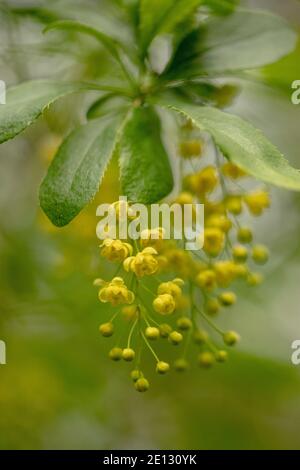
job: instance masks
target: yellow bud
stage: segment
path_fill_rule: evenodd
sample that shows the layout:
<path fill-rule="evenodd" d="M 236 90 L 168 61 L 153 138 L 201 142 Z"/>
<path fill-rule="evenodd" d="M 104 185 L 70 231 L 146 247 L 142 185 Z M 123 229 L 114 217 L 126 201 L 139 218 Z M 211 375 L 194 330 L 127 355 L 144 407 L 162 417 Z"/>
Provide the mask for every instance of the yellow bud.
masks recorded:
<path fill-rule="evenodd" d="M 144 392 L 148 390 L 149 388 L 149 383 L 147 379 L 143 378 L 139 378 L 135 383 L 135 387 L 138 392 Z"/>
<path fill-rule="evenodd" d="M 252 249 L 252 258 L 255 263 L 260 264 L 265 264 L 268 260 L 269 256 L 269 252 L 267 248 L 263 245 L 254 245 Z"/>
<path fill-rule="evenodd" d="M 235 215 L 239 215 L 242 211 L 242 200 L 240 196 L 228 196 L 225 201 L 225 206 L 228 211 L 229 212 Z"/>
<path fill-rule="evenodd" d="M 250 229 L 246 227 L 240 227 L 238 230 L 237 235 L 238 241 L 242 243 L 251 243 L 253 236 L 251 229 Z"/>
<path fill-rule="evenodd" d="M 162 325 L 161 323 L 159 327 L 160 335 L 163 338 L 167 338 L 172 331 L 172 327 L 168 324 L 164 323 Z"/>
<path fill-rule="evenodd" d="M 210 315 L 215 315 L 219 312 L 220 308 L 220 305 L 217 299 L 215 298 L 211 298 L 209 299 L 208 299 L 205 306 L 206 312 Z"/>
<path fill-rule="evenodd" d="M 185 359 L 181 358 L 176 360 L 175 359 L 174 366 L 175 371 L 179 372 L 183 372 L 187 370 L 189 366 L 188 362 Z"/>
<path fill-rule="evenodd" d="M 228 331 L 223 334 L 223 340 L 226 345 L 231 346 L 235 345 L 240 339 L 240 336 L 234 331 Z"/>
<path fill-rule="evenodd" d="M 251 193 L 250 193 L 244 197 L 245 202 L 249 210 L 252 215 L 257 216 L 261 215 L 264 209 L 268 208 L 270 205 L 270 198 L 269 194 L 265 191 L 261 190 L 258 190 Z"/>
<path fill-rule="evenodd" d="M 135 382 L 140 378 L 142 378 L 142 373 L 138 370 L 136 369 L 131 371 L 130 375 L 133 381 Z"/>
<path fill-rule="evenodd" d="M 125 361 L 129 362 L 134 360 L 135 356 L 135 351 L 133 349 L 129 348 L 124 348 L 122 352 L 122 357 Z"/>
<path fill-rule="evenodd" d="M 122 352 L 123 352 L 121 348 L 115 347 L 111 349 L 109 353 L 109 358 L 113 360 L 113 361 L 117 361 L 121 360 L 122 356 Z"/>
<path fill-rule="evenodd" d="M 167 363 L 162 361 L 158 361 L 156 366 L 156 370 L 159 374 L 163 374 L 167 373 L 170 369 L 170 365 Z"/>
<path fill-rule="evenodd" d="M 169 335 L 168 338 L 169 342 L 174 345 L 177 345 L 181 343 L 183 339 L 183 338 L 182 334 L 176 331 L 172 331 Z"/>
<path fill-rule="evenodd" d="M 185 330 L 189 330 L 192 326 L 192 322 L 190 318 L 183 316 L 179 318 L 178 318 L 176 323 L 179 329 L 184 331 Z"/>
<path fill-rule="evenodd" d="M 222 306 L 230 306 L 236 303 L 236 297 L 235 293 L 227 291 L 228 292 L 222 292 L 219 296 L 219 300 Z"/>
<path fill-rule="evenodd" d="M 185 141 L 181 142 L 180 147 L 180 155 L 184 158 L 189 158 L 199 156 L 197 157 L 201 156 L 202 152 L 203 149 L 201 140 L 188 140 L 190 141 Z"/>
<path fill-rule="evenodd" d="M 208 255 L 213 256 L 217 256 L 222 250 L 224 245 L 225 237 L 224 233 L 218 228 L 210 227 L 209 227 L 205 229 L 204 234 L 204 242 L 203 249 Z"/>
<path fill-rule="evenodd" d="M 194 332 L 194 342 L 200 345 L 205 344 L 209 337 L 208 333 L 205 330 L 199 329 Z"/>
<path fill-rule="evenodd" d="M 155 327 L 150 327 L 150 326 L 146 328 L 145 333 L 146 338 L 150 339 L 151 340 L 155 340 L 159 338 L 160 334 L 160 333 L 159 329 Z"/>
<path fill-rule="evenodd" d="M 110 322 L 106 322 L 108 323 L 104 323 L 99 326 L 99 330 L 102 336 L 107 337 L 109 337 L 113 335 L 114 331 L 114 327 L 112 323 Z"/>
<path fill-rule="evenodd" d="M 247 248 L 242 245 L 235 245 L 232 250 L 232 254 L 235 261 L 238 262 L 244 263 L 247 259 L 248 255 L 248 251 Z"/>
<path fill-rule="evenodd" d="M 205 368 L 209 368 L 213 365 L 215 361 L 215 357 L 214 356 L 211 352 L 207 351 L 203 352 L 201 352 L 198 356 L 198 363 L 201 367 Z"/>
<path fill-rule="evenodd" d="M 206 270 L 201 272 L 197 275 L 197 276 L 195 280 L 198 286 L 207 291 L 211 291 L 212 290 L 216 287 L 216 273 L 212 270 Z"/>
<path fill-rule="evenodd" d="M 225 362 L 227 360 L 228 356 L 227 352 L 223 350 L 219 350 L 216 354 L 216 360 L 219 362 Z"/>
<path fill-rule="evenodd" d="M 248 285 L 252 286 L 256 286 L 262 283 L 263 281 L 263 277 L 260 273 L 256 273 L 250 272 L 247 277 L 247 281 Z"/>
<path fill-rule="evenodd" d="M 226 162 L 222 167 L 222 171 L 224 175 L 234 180 L 236 180 L 247 175 L 243 170 L 236 165 L 230 162 Z"/>
<path fill-rule="evenodd" d="M 189 204 L 193 204 L 194 198 L 192 194 L 192 193 L 185 191 L 186 192 L 181 192 L 176 198 L 174 202 L 181 205 Z"/>

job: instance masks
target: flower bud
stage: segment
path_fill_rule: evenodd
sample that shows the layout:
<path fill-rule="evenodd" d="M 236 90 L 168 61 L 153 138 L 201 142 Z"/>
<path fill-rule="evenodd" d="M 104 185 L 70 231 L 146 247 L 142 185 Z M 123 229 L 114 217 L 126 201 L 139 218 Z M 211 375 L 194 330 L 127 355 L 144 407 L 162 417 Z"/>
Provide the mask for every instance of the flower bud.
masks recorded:
<path fill-rule="evenodd" d="M 168 324 L 167 323 L 163 323 L 162 325 L 161 323 L 159 327 L 160 335 L 163 338 L 167 338 L 172 331 L 172 327 Z"/>
<path fill-rule="evenodd" d="M 176 331 L 172 331 L 169 335 L 168 338 L 169 342 L 174 345 L 177 345 L 181 343 L 183 339 L 183 338 L 182 334 Z"/>
<path fill-rule="evenodd" d="M 166 373 L 170 370 L 170 365 L 168 363 L 161 361 L 159 361 L 156 366 L 156 369 L 157 373 L 161 374 L 165 374 Z"/>
<path fill-rule="evenodd" d="M 123 351 L 122 350 L 121 348 L 115 347 L 111 349 L 109 353 L 109 358 L 113 360 L 113 361 L 117 361 L 121 360 Z"/>
<path fill-rule="evenodd" d="M 233 257 L 236 262 L 239 262 L 244 263 L 247 259 L 248 255 L 248 251 L 247 248 L 242 245 L 235 245 L 232 250 Z"/>
<path fill-rule="evenodd" d="M 151 340 L 155 340 L 159 338 L 160 334 L 160 333 L 159 329 L 155 327 L 150 327 L 150 326 L 146 328 L 145 333 L 146 338 L 150 339 Z"/>
<path fill-rule="evenodd" d="M 106 322 L 108 323 L 104 323 L 99 326 L 99 330 L 102 336 L 107 337 L 109 337 L 113 335 L 114 331 L 114 327 L 112 323 L 110 322 Z"/>
<path fill-rule="evenodd" d="M 195 343 L 200 345 L 205 344 L 209 337 L 208 333 L 205 330 L 199 329 L 194 332 L 194 338 L 193 338 Z"/>
<path fill-rule="evenodd" d="M 175 360 L 174 365 L 174 369 L 178 372 L 183 372 L 187 370 L 189 366 L 188 362 L 184 359 L 182 358 L 178 358 L 180 359 Z"/>
<path fill-rule="evenodd" d="M 229 346 L 233 346 L 234 345 L 240 340 L 240 336 L 234 331 L 228 331 L 224 333 L 223 336 L 224 343 Z"/>
<path fill-rule="evenodd" d="M 251 229 L 250 229 L 246 227 L 240 227 L 238 230 L 237 234 L 237 238 L 240 243 L 251 243 L 253 236 Z"/>
<path fill-rule="evenodd" d="M 222 292 L 218 297 L 221 304 L 221 305 L 226 306 L 230 306 L 236 303 L 236 296 L 234 292 L 226 291 L 227 292 Z"/>
<path fill-rule="evenodd" d="M 132 380 L 135 382 L 139 379 L 142 378 L 142 372 L 137 369 L 135 369 L 131 371 L 130 375 Z"/>
<path fill-rule="evenodd" d="M 198 356 L 198 363 L 201 367 L 205 368 L 209 368 L 213 365 L 215 361 L 215 357 L 214 356 L 211 352 L 207 351 L 203 352 L 201 352 Z"/>
<path fill-rule="evenodd" d="M 228 356 L 227 352 L 223 350 L 219 350 L 216 354 L 216 360 L 219 362 L 225 362 L 227 360 Z"/>
<path fill-rule="evenodd" d="M 254 245 L 252 251 L 252 258 L 255 263 L 260 264 L 265 264 L 268 260 L 269 256 L 269 252 L 267 248 L 263 245 Z"/>
<path fill-rule="evenodd" d="M 148 390 L 149 388 L 149 383 L 147 379 L 143 378 L 139 378 L 135 383 L 135 387 L 138 392 L 144 392 Z"/>
<path fill-rule="evenodd" d="M 124 350 L 123 348 L 122 357 L 123 359 L 128 362 L 133 361 L 135 357 L 135 351 L 133 349 L 129 348 L 125 348 Z"/>
<path fill-rule="evenodd" d="M 179 329 L 184 331 L 185 330 L 189 330 L 192 326 L 192 322 L 190 318 L 183 316 L 179 318 L 178 318 L 177 322 L 176 322 Z"/>

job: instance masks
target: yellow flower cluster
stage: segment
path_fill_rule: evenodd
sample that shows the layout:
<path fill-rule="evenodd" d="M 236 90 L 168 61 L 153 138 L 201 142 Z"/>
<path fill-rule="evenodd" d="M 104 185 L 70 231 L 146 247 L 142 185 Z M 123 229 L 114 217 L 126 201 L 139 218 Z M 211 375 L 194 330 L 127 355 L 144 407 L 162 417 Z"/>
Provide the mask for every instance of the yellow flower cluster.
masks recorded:
<path fill-rule="evenodd" d="M 121 277 L 114 277 L 110 282 L 106 282 L 100 279 L 95 280 L 93 285 L 101 286 L 98 296 L 100 301 L 105 303 L 108 302 L 115 306 L 121 304 L 130 304 L 134 302 L 135 296 L 133 292 L 129 290 L 124 281 Z"/>
<path fill-rule="evenodd" d="M 126 272 L 130 272 L 130 271 L 136 274 L 136 276 L 140 278 L 146 275 L 151 275 L 157 272 L 159 265 L 157 258 L 158 252 L 152 247 L 146 247 L 140 252 L 135 255 L 128 258 L 123 262 L 123 266 Z"/>
<path fill-rule="evenodd" d="M 104 242 L 100 245 L 101 249 L 101 255 L 106 258 L 110 261 L 122 261 L 132 254 L 133 250 L 132 245 L 125 243 L 120 240 L 115 240 L 108 238 L 103 241 Z"/>
<path fill-rule="evenodd" d="M 223 331 L 214 321 L 214 316 L 237 303 L 236 285 L 243 282 L 250 286 L 256 286 L 264 280 L 262 274 L 251 270 L 254 265 L 262 265 L 268 261 L 269 253 L 265 246 L 254 241 L 255 237 L 250 227 L 240 224 L 239 217 L 247 207 L 249 215 L 260 216 L 270 205 L 269 193 L 262 189 L 246 192 L 236 183 L 248 175 L 236 165 L 219 157 L 215 163 L 200 167 L 192 174 L 183 173 L 183 188 L 174 201 L 180 205 L 204 203 L 205 220 L 202 250 L 196 252 L 186 251 L 178 241 L 165 239 L 163 227 L 149 228 L 143 231 L 139 241 L 105 239 L 101 246 L 101 255 L 108 260 L 118 264 L 118 270 L 123 270 L 123 275 L 107 282 L 98 279 L 94 283 L 100 287 L 99 298 L 101 302 L 109 302 L 114 307 L 120 307 L 99 328 L 101 335 L 108 338 L 114 336 L 117 318 L 123 319 L 128 330 L 127 340 L 121 347 L 117 341 L 108 356 L 114 361 L 122 360 L 133 365 L 130 375 L 136 391 L 145 392 L 150 386 L 141 368 L 141 356 L 143 348 L 148 348 L 155 361 L 155 371 L 159 374 L 166 374 L 172 369 L 181 373 L 191 366 L 187 356 L 192 341 L 197 348 L 196 363 L 206 370 L 215 364 L 225 362 L 228 355 L 226 347 L 234 346 L 240 339 L 235 330 Z M 184 128 L 185 138 L 180 145 L 181 164 L 190 167 L 192 162 L 185 160 L 204 155 L 204 142 L 196 138 L 192 124 L 188 122 Z M 162 360 L 153 346 L 164 340 L 180 352 L 173 364 Z M 131 218 L 130 204 L 126 204 L 126 217 Z M 211 330 L 219 336 L 220 345 L 211 334 Z M 197 164 L 201 165 L 202 160 L 194 160 Z"/>

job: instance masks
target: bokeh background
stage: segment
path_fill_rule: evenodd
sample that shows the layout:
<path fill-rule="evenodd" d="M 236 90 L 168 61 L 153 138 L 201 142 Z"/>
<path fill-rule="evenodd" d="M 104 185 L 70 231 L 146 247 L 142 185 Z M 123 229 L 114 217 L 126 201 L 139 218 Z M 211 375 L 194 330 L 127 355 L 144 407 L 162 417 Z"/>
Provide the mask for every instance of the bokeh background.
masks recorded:
<path fill-rule="evenodd" d="M 42 120 L 16 139 L 0 146 L 0 336 L 7 344 L 7 365 L 0 367 L 0 449 L 300 449 L 300 368 L 291 363 L 291 342 L 300 338 L 299 304 L 300 298 L 300 195 L 272 189 L 273 209 L 257 222 L 255 229 L 259 240 L 269 245 L 272 253 L 266 272 L 266 282 L 255 290 L 239 291 L 239 303 L 220 320 L 222 324 L 241 333 L 242 341 L 226 365 L 203 371 L 195 368 L 181 377 L 173 373 L 163 378 L 155 376 L 150 367 L 148 375 L 152 385 L 147 394 L 136 394 L 128 377 L 130 366 L 112 363 L 106 356 L 110 343 L 99 337 L 98 325 L 105 317 L 105 308 L 99 304 L 92 282 L 95 277 L 107 275 L 110 268 L 100 260 L 95 232 L 95 208 L 99 201 L 113 201 L 118 198 L 117 165 L 112 162 L 97 200 L 66 228 L 54 228 L 38 208 L 38 185 L 63 135 L 82 119 L 86 98 L 73 96 L 52 107 Z M 90 48 L 96 44 L 87 40 L 61 43 L 56 36 L 43 38 L 41 19 L 7 13 L 7 3 L 22 5 L 26 2 L 0 2 L 0 78 L 10 84 L 37 77 L 56 77 L 97 76 L 100 70 L 114 70 L 103 51 Z M 267 135 L 288 157 L 292 164 L 300 168 L 300 106 L 291 105 L 291 81 L 300 78 L 299 50 L 275 65 L 253 72 L 253 79 L 245 81 L 243 91 L 230 108 L 264 130 Z M 261 0 L 242 3 L 276 12 L 285 17 L 300 31 L 300 3 L 296 0 Z M 116 29 L 123 35 L 113 11 L 109 19 L 103 17 L 99 8 L 87 19 Z M 86 15 L 85 1 L 53 1 L 77 14 Z"/>

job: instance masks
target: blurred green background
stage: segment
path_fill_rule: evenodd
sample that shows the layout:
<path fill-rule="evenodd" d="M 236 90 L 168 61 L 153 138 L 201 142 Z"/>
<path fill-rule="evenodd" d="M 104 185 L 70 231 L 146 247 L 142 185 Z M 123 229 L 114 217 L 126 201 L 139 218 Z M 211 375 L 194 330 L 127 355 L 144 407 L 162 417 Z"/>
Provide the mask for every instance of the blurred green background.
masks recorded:
<path fill-rule="evenodd" d="M 108 275 L 108 267 L 100 260 L 95 232 L 95 208 L 98 201 L 111 202 L 118 197 L 117 170 L 114 161 L 109 169 L 99 198 L 64 230 L 52 227 L 38 207 L 38 187 L 47 165 L 62 136 L 79 120 L 85 107 L 81 97 L 71 97 L 54 106 L 38 124 L 12 142 L 0 146 L 0 338 L 7 344 L 7 365 L 0 367 L 0 449 L 300 449 L 300 366 L 291 365 L 291 341 L 300 338 L 299 304 L 300 258 L 300 198 L 298 194 L 279 190 L 272 190 L 272 210 L 257 222 L 255 229 L 259 240 L 269 245 L 272 252 L 271 260 L 266 270 L 266 282 L 255 290 L 240 291 L 238 304 L 221 318 L 221 323 L 240 332 L 243 342 L 232 352 L 228 363 L 208 371 L 195 368 L 186 374 L 157 377 L 150 367 L 147 374 L 152 385 L 147 394 L 136 394 L 128 377 L 130 366 L 112 363 L 107 357 L 110 341 L 104 341 L 98 335 L 98 324 L 107 318 L 105 308 L 99 304 L 92 282 L 94 278 Z M 96 76 L 100 68 L 113 68 L 102 50 L 86 55 L 85 40 L 70 47 L 41 36 L 41 22 L 8 14 L 4 7 L 1 11 L 1 27 L 0 78 L 11 84 L 30 78 L 59 76 L 67 78 L 87 74 Z M 300 106 L 291 105 L 291 80 L 300 79 L 299 50 L 279 63 L 253 73 L 253 80 L 244 81 L 244 90 L 231 108 L 264 130 L 267 135 L 288 157 L 293 164 L 300 169 Z M 281 1 L 264 0 L 243 3 L 284 15 L 296 28 L 300 29 L 300 2 L 291 0 Z M 98 10 L 98 18 L 93 15 L 94 21 L 105 21 Z M 74 3 L 85 12 L 84 1 Z M 265 83 L 255 83 L 259 76 Z M 112 10 L 112 22 L 117 21 Z"/>

